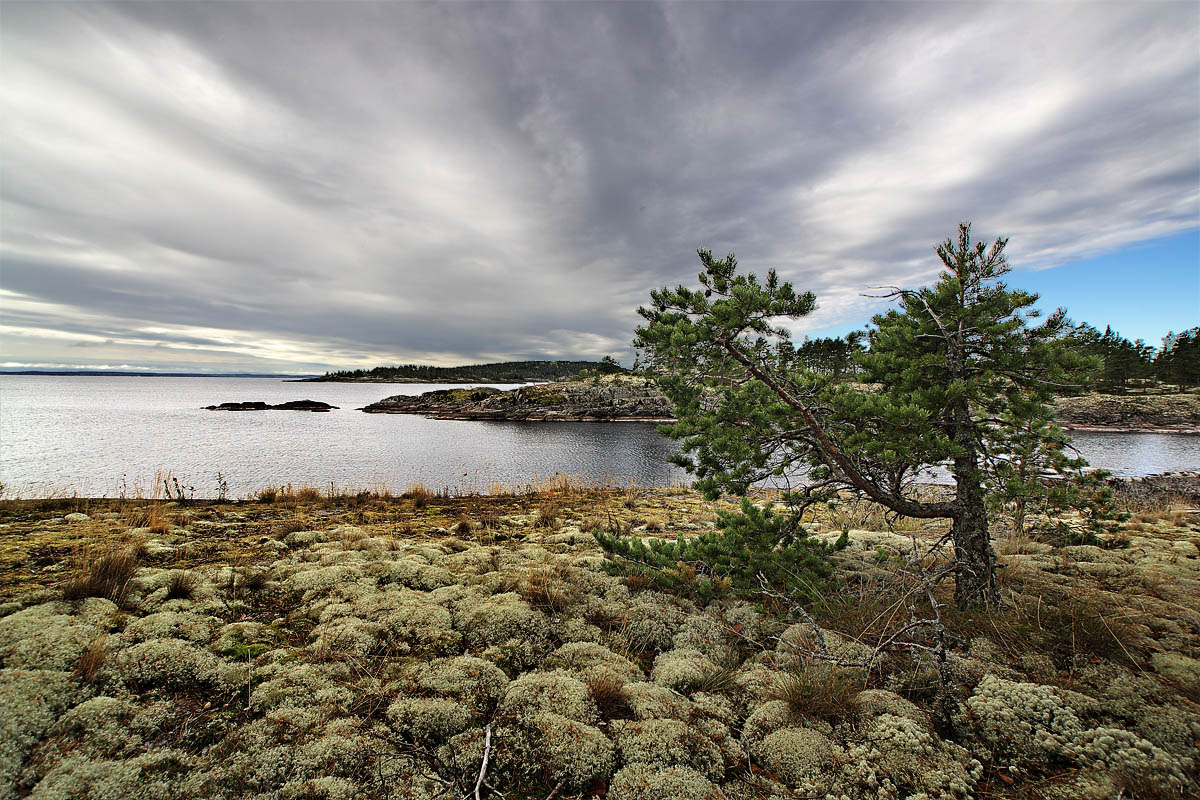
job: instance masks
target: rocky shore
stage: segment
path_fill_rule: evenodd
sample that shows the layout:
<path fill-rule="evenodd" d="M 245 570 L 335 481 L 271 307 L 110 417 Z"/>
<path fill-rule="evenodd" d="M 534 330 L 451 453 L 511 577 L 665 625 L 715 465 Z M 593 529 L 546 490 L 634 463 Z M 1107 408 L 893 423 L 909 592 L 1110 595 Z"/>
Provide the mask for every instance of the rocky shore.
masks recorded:
<path fill-rule="evenodd" d="M 508 391 L 485 387 L 434 391 L 417 396 L 395 395 L 360 409 L 368 413 L 419 414 L 438 419 L 519 421 L 666 422 L 673 420 L 673 407 L 650 380 L 642 377 L 613 375 L 591 379 L 532 385 Z"/>
<path fill-rule="evenodd" d="M 323 402 L 308 400 L 297 400 L 274 405 L 259 401 L 235 402 L 228 402 L 217 405 L 206 406 L 204 410 L 225 411 L 252 411 L 275 410 L 288 410 L 318 412 L 326 412 L 339 408 Z"/>

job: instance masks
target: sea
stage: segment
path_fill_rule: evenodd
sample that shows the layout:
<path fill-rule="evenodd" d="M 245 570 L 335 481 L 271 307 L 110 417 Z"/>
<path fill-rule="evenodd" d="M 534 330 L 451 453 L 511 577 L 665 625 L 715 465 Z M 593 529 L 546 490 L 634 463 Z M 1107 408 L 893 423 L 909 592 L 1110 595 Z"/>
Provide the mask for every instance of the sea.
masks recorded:
<path fill-rule="evenodd" d="M 434 420 L 412 415 L 365 414 L 357 409 L 393 394 L 417 394 L 450 386 L 427 384 L 303 383 L 277 378 L 0 375 L 0 497 L 152 497 L 164 478 L 195 497 L 249 497 L 269 486 L 315 487 L 324 492 L 403 491 L 415 485 L 458 494 L 544 486 L 563 477 L 585 484 L 647 487 L 687 485 L 691 476 L 668 461 L 678 447 L 649 423 L 550 423 Z M 1200 437 L 1149 433 L 1078 433 L 1074 436 L 1075 447 L 1094 465 L 1127 477 L 1200 468 Z M 302 399 L 326 402 L 339 408 L 327 413 L 287 411 L 215 412 L 203 408 L 225 402 L 262 401 L 273 404 Z"/>

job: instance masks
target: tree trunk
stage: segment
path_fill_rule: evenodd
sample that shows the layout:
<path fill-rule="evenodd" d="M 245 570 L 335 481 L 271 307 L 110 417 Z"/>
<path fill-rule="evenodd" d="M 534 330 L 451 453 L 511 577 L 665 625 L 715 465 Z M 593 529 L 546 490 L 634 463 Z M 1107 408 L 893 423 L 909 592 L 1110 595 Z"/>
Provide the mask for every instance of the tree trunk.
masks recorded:
<path fill-rule="evenodd" d="M 956 570 L 955 575 L 955 603 L 959 608 L 976 607 L 992 608 L 1001 605 L 996 576 L 996 557 L 991 545 L 988 515 L 980 473 L 976 426 L 967 403 L 962 400 L 953 407 L 951 437 L 961 451 L 953 460 L 953 474 L 956 482 L 955 511 L 951 531 L 955 549 Z"/>
<path fill-rule="evenodd" d="M 989 521 L 982 487 L 979 480 L 973 457 L 955 459 L 956 500 L 957 514 L 953 519 L 952 534 L 955 550 L 956 567 L 955 580 L 955 603 L 960 608 L 980 606 L 990 608 L 1000 605 L 1000 597 L 996 577 L 996 557 L 990 541 Z"/>

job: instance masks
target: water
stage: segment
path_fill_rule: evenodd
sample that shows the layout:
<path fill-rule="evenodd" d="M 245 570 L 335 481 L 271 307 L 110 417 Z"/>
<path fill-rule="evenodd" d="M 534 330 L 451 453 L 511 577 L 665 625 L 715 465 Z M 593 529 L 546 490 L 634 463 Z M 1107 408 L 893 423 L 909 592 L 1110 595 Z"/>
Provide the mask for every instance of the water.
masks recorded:
<path fill-rule="evenodd" d="M 170 473 L 202 497 L 216 494 L 218 470 L 226 477 L 230 497 L 245 496 L 267 486 L 287 483 L 345 490 L 384 487 L 399 491 L 414 483 L 460 491 L 485 491 L 495 484 L 521 486 L 561 473 L 587 480 L 649 486 L 688 482 L 687 475 L 667 462 L 676 445 L 656 433 L 654 425 L 633 423 L 518 423 L 429 420 L 419 416 L 365 414 L 355 409 L 394 393 L 416 394 L 445 386 L 405 384 L 288 383 L 275 379 L 237 378 L 161 378 L 105 376 L 10 376 L 0 376 L 0 477 L 6 496 L 149 494 L 157 473 Z M 1123 476 L 1200 468 L 1200 439 L 1192 435 L 1077 433 L 1076 446 L 1095 465 Z M 259 400 L 275 403 L 298 399 L 324 401 L 340 408 L 328 413 L 286 412 L 209 412 L 201 407 L 222 402 Z"/>
<path fill-rule="evenodd" d="M 524 423 L 429 420 L 419 416 L 366 414 L 355 409 L 393 394 L 415 394 L 451 386 L 404 384 L 291 383 L 265 378 L 173 378 L 105 376 L 0 376 L 0 478 L 7 496 L 148 494 L 157 474 L 169 472 L 184 486 L 195 486 L 196 497 L 216 494 L 218 470 L 226 477 L 230 497 L 242 497 L 270 485 L 292 484 L 344 490 L 381 487 L 399 491 L 414 483 L 460 491 L 485 491 L 495 483 L 519 486 L 562 473 L 586 480 L 648 486 L 687 482 L 687 475 L 666 461 L 675 451 L 673 443 L 657 434 L 654 425 L 627 423 Z M 212 412 L 201 407 L 222 402 L 261 400 L 272 404 L 299 399 L 322 401 L 340 408 L 327 413 L 272 411 L 250 412 Z"/>

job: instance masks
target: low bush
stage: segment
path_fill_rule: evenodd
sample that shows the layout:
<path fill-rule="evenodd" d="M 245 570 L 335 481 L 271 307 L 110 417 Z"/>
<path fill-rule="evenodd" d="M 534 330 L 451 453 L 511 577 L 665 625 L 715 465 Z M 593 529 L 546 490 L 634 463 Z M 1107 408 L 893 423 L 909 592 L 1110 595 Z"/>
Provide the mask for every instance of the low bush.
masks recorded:
<path fill-rule="evenodd" d="M 832 573 L 826 545 L 808 538 L 797 517 L 777 514 L 768 509 L 760 509 L 744 497 L 739 512 L 718 512 L 717 531 L 689 539 L 680 537 L 675 540 L 625 538 L 595 530 L 592 534 L 611 560 L 605 566 L 610 574 L 648 577 L 663 589 L 710 599 L 730 591 L 741 597 L 756 597 L 761 590 L 760 575 L 773 587 L 799 599 L 815 597 Z"/>

